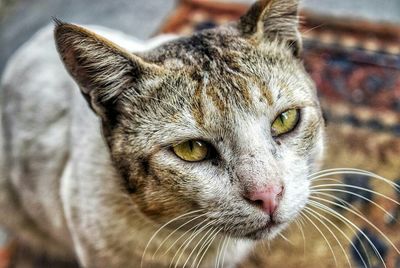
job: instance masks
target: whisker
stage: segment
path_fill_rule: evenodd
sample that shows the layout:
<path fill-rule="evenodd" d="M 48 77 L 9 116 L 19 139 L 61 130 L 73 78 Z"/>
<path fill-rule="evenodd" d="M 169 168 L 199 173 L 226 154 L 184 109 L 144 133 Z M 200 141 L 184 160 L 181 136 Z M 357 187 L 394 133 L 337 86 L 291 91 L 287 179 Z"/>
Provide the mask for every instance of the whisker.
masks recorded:
<path fill-rule="evenodd" d="M 372 193 L 379 196 L 391 201 L 396 204 L 400 206 L 400 202 L 388 196 L 378 192 L 377 191 L 368 189 L 368 188 L 345 184 L 324 184 L 322 185 L 318 185 L 310 187 L 310 189 L 317 189 L 327 187 L 346 187 L 360 190 Z M 328 190 L 334 190 L 336 191 L 340 189 L 330 188 L 325 188 Z M 355 194 L 352 192 L 348 191 L 348 193 L 351 193 Z"/>
<path fill-rule="evenodd" d="M 304 227 L 305 225 L 305 220 L 302 216 L 301 213 L 298 218 L 298 220 L 300 224 L 300 225 Z"/>
<path fill-rule="evenodd" d="M 219 233 L 223 228 L 221 228 L 216 231 L 218 232 L 216 232 L 208 243 L 208 244 L 204 250 L 202 256 L 201 254 L 200 260 L 199 260 L 197 265 L 196 268 L 200 268 L 199 267 L 205 255 L 209 249 L 215 239 Z M 200 252 L 204 249 L 200 249 L 199 253 Z"/>
<path fill-rule="evenodd" d="M 191 232 L 193 233 L 197 231 L 200 227 L 201 229 L 202 224 L 208 221 L 208 219 L 204 219 L 204 220 L 192 227 L 188 230 L 186 231 L 176 239 L 175 240 L 163 254 L 165 256 L 174 246 L 178 241 L 186 235 Z"/>
<path fill-rule="evenodd" d="M 321 177 L 322 178 L 313 179 L 312 182 L 320 181 L 324 181 L 326 180 L 330 181 L 334 181 L 341 184 L 348 185 L 346 184 L 342 181 L 338 179 L 331 178 Z M 318 183 L 317 185 L 319 185 Z M 315 186 L 314 184 L 313 186 Z"/>
<path fill-rule="evenodd" d="M 267 256 L 269 252 L 268 251 L 267 247 L 266 242 L 265 240 L 261 240 L 261 243 L 262 247 L 261 247 L 263 250 L 264 253 L 265 251 Z M 255 251 L 254 247 L 251 251 L 253 254 Z"/>
<path fill-rule="evenodd" d="M 297 218 L 295 221 L 295 223 L 299 230 L 301 234 L 303 242 L 303 256 L 305 256 L 306 246 L 306 241 L 304 232 L 303 227 L 299 221 L 298 220 Z"/>
<path fill-rule="evenodd" d="M 357 248 L 348 236 L 334 223 L 327 217 L 320 213 L 310 208 L 307 209 L 310 209 L 316 214 L 323 219 L 328 222 L 346 238 L 346 239 L 355 250 L 358 255 L 361 259 L 365 268 L 369 268 L 368 267 L 363 257 Z M 353 234 L 357 234 L 356 233 L 353 228 L 350 227 L 349 226 L 347 223 L 345 223 L 347 227 L 349 227 L 349 229 L 352 230 Z M 348 256 L 346 256 L 347 259 L 349 263 L 350 267 L 352 267 L 352 265 L 350 263 Z M 366 251 L 365 249 L 364 247 L 364 251 Z M 346 252 L 345 254 L 347 255 Z M 327 212 L 326 210 L 325 212 Z M 363 244 L 362 245 L 363 247 Z"/>
<path fill-rule="evenodd" d="M 327 212 L 334 217 L 340 220 L 348 226 L 348 224 L 351 226 L 361 234 L 363 235 L 363 236 L 368 242 L 373 249 L 375 253 L 380 259 L 385 268 L 387 268 L 382 256 L 381 255 L 374 244 L 366 234 L 356 225 L 351 221 L 336 211 L 325 205 L 315 201 L 309 200 L 309 205 Z M 362 246 L 365 252 L 366 251 L 364 246 L 362 244 Z M 370 263 L 368 254 L 367 256 L 369 264 Z"/>
<path fill-rule="evenodd" d="M 323 26 L 325 24 L 322 24 L 318 25 L 307 30 L 301 33 L 302 36 L 318 28 Z M 290 48 L 294 47 L 292 46 L 295 45 L 296 42 L 294 41 L 293 41 L 289 43 L 289 48 Z"/>
<path fill-rule="evenodd" d="M 324 178 L 319 178 L 314 180 L 314 182 L 317 181 L 325 181 L 325 180 L 329 181 L 333 181 L 338 183 L 344 187 L 348 185 L 338 179 L 330 178 L 326 178 L 322 177 Z M 345 203 L 348 207 L 350 207 L 356 211 L 359 211 L 356 207 L 351 204 L 343 199 L 333 195 L 329 195 L 331 197 L 336 200 L 337 200 L 341 203 Z M 315 191 L 317 190 L 311 190 L 316 188 L 315 186 L 325 186 L 329 184 L 316 184 L 318 185 L 313 185 L 311 188 L 310 186 L 311 192 L 311 193 L 322 194 L 321 192 L 322 192 L 321 190 Z M 324 195 L 328 195 L 328 194 L 325 193 Z M 363 199 L 365 198 L 363 197 L 362 197 Z M 391 213 L 390 216 L 392 216 Z M 320 187 L 322 188 L 324 187 Z M 327 189 L 329 189 L 328 187 Z M 367 190 L 369 190 L 368 188 Z"/>
<path fill-rule="evenodd" d="M 228 246 L 231 240 L 231 236 L 229 235 L 228 234 L 227 243 L 226 242 L 225 246 L 222 257 L 221 266 L 222 268 L 225 262 L 225 257 L 227 249 Z"/>
<path fill-rule="evenodd" d="M 172 219 L 160 227 L 152 236 L 146 245 L 142 255 L 140 267 L 142 268 L 143 266 L 144 257 L 149 246 L 152 241 L 157 235 L 161 230 L 173 222 L 184 217 L 197 213 L 203 210 L 195 210 L 181 215 Z"/>
<path fill-rule="evenodd" d="M 344 206 L 336 202 L 331 201 L 323 198 L 315 197 L 315 196 L 311 198 L 317 199 L 321 201 L 329 203 L 333 205 L 336 205 L 346 210 L 355 215 L 366 222 L 367 223 L 384 237 L 389 244 L 395 249 L 398 254 L 400 254 L 400 252 L 399 250 L 389 238 L 375 225 L 369 220 L 365 217 L 359 213 Z"/>
<path fill-rule="evenodd" d="M 333 199 L 336 200 L 341 203 L 344 204 L 349 207 L 355 211 L 360 212 L 358 208 L 357 208 L 353 205 L 344 199 L 332 194 L 326 193 L 322 191 L 310 191 L 312 196 L 312 194 L 320 196 L 328 196 Z"/>
<path fill-rule="evenodd" d="M 193 240 L 206 229 L 216 221 L 211 221 L 207 223 L 198 230 L 190 235 L 188 239 L 187 238 L 178 249 L 174 256 L 173 256 L 170 267 L 171 267 L 172 264 L 177 256 L 179 252 L 181 252 L 176 262 L 175 263 L 175 268 L 177 267 L 180 259 L 182 258 L 183 254 Z"/>
<path fill-rule="evenodd" d="M 322 217 L 320 216 L 322 215 L 318 213 L 309 208 L 305 207 L 305 212 L 307 212 L 313 217 L 316 219 L 329 231 L 333 238 L 334 238 L 344 254 L 349 265 L 349 267 L 352 267 L 350 260 L 347 253 L 343 247 L 342 243 L 339 240 L 335 234 L 327 224 L 321 220 L 318 216 Z"/>
<path fill-rule="evenodd" d="M 368 198 L 356 193 L 349 191 L 338 189 L 321 189 L 317 191 L 311 191 L 312 193 L 316 193 L 327 196 L 334 197 L 334 195 L 323 193 L 324 191 L 331 192 L 331 191 L 336 192 L 341 192 L 351 194 L 358 197 L 363 199 L 371 203 L 377 207 L 387 215 L 387 216 L 392 217 L 391 213 L 389 212 L 384 208 L 380 205 L 374 201 Z M 337 200 L 339 200 L 339 202 L 346 202 L 343 199 L 336 197 Z"/>
<path fill-rule="evenodd" d="M 218 268 L 219 266 L 219 260 L 221 253 L 221 251 L 223 247 L 224 242 L 226 239 L 226 237 L 222 238 L 224 239 L 220 239 L 217 249 L 217 253 L 215 263 L 214 268 Z"/>
<path fill-rule="evenodd" d="M 303 213 L 302 215 L 312 224 L 321 235 L 325 241 L 329 248 L 332 254 L 336 267 L 338 266 L 337 259 L 332 247 L 329 241 L 325 235 L 321 230 L 307 215 Z"/>
<path fill-rule="evenodd" d="M 209 242 L 213 241 L 213 239 L 218 232 L 218 227 L 214 227 L 208 236 L 204 239 L 202 239 L 201 247 L 197 250 L 196 250 L 197 252 L 195 257 L 192 262 L 191 267 L 195 267 L 199 264 L 197 261 L 204 249 L 208 246 Z M 197 248 L 197 247 L 198 246 L 194 247 Z M 205 238 L 205 235 L 204 236 Z"/>
<path fill-rule="evenodd" d="M 301 32 L 301 36 L 302 35 L 306 34 L 314 30 L 324 26 L 326 25 L 326 23 L 322 23 L 320 24 L 315 26 L 303 32 Z"/>
<path fill-rule="evenodd" d="M 365 175 L 382 181 L 393 187 L 396 191 L 400 192 L 400 188 L 397 184 L 390 180 L 372 172 L 362 170 L 358 169 L 353 169 L 350 168 L 346 169 L 337 169 L 337 171 L 332 171 L 324 173 L 322 171 L 321 174 L 314 173 L 310 175 L 308 177 L 311 181 L 322 177 L 334 175 L 350 174 L 357 175 Z M 317 176 L 313 175 L 313 174 L 317 174 Z"/>
<path fill-rule="evenodd" d="M 370 171 L 354 168 L 332 168 L 328 169 L 324 169 L 310 174 L 308 177 L 312 177 L 316 175 L 319 175 L 325 173 L 340 171 L 352 171 L 361 172 L 370 173 L 372 172 L 368 172 Z"/>
<path fill-rule="evenodd" d="M 225 266 L 224 265 L 225 259 L 225 255 L 228 247 L 231 240 L 231 236 L 226 232 L 231 228 L 227 228 L 227 226 L 224 226 L 223 231 L 225 232 L 224 237 L 225 235 L 223 245 L 221 250 L 220 255 L 218 262 L 218 268 L 220 263 L 221 267 Z"/>
<path fill-rule="evenodd" d="M 292 246 L 295 246 L 295 244 L 282 234 L 280 233 L 279 232 L 279 236 L 288 243 Z"/>
<path fill-rule="evenodd" d="M 154 257 L 158 252 L 164 243 L 173 235 L 179 230 L 183 227 L 192 222 L 200 218 L 205 216 L 207 214 L 205 213 L 200 215 L 199 215 L 195 217 L 184 223 L 177 228 L 172 231 L 159 245 L 157 249 L 154 253 L 152 257 L 154 258 Z M 177 241 L 185 234 L 187 233 L 185 232 L 182 236 L 177 239 Z"/>
<path fill-rule="evenodd" d="M 204 241 L 204 242 L 207 241 L 208 237 L 211 236 L 216 228 L 216 227 L 212 228 L 211 228 L 205 232 L 201 238 L 196 244 L 193 248 L 189 255 L 188 255 L 187 259 L 183 265 L 182 267 L 186 267 L 186 265 L 190 259 L 192 255 L 196 250 L 199 245 Z M 178 265 L 174 266 L 177 267 L 177 266 Z M 179 263 L 179 258 L 178 261 Z M 193 262 L 194 263 L 195 259 Z"/>
<path fill-rule="evenodd" d="M 264 246 L 265 248 L 265 243 L 267 243 L 266 247 L 267 253 L 270 253 L 271 249 L 271 244 L 270 240 L 265 241 L 264 239 L 263 244 L 264 242 Z"/>

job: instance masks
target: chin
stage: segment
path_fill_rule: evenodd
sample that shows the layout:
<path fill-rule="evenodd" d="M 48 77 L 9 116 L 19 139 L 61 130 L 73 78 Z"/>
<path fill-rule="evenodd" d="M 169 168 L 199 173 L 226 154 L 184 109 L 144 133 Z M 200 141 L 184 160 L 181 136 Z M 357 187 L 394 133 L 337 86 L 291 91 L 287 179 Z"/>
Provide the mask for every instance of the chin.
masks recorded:
<path fill-rule="evenodd" d="M 290 224 L 286 222 L 280 223 L 277 222 L 273 224 L 269 223 L 265 226 L 250 232 L 246 233 L 244 237 L 248 239 L 255 240 L 272 240 L 280 233 Z"/>

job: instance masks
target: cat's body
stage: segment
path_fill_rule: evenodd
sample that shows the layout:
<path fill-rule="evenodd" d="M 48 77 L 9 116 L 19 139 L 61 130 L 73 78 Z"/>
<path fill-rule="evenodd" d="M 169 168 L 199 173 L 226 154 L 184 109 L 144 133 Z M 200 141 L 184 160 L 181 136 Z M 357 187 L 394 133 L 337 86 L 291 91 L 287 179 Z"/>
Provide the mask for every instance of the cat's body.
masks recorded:
<path fill-rule="evenodd" d="M 219 252 L 227 245 L 223 267 L 232 267 L 242 260 L 255 242 L 249 239 L 271 238 L 291 222 L 307 201 L 308 191 L 307 175 L 315 169 L 322 153 L 322 121 L 314 88 L 296 56 L 299 48 L 297 32 L 297 3 L 293 1 L 281 1 L 290 16 L 296 16 L 291 34 L 288 22 L 284 21 L 286 34 L 283 42 L 277 28 L 272 27 L 268 35 L 271 40 L 263 45 L 258 20 L 267 16 L 264 10 L 281 8 L 266 1 L 266 5 L 257 3 L 240 24 L 203 32 L 191 37 L 169 41 L 157 49 L 130 56 L 126 51 L 142 51 L 160 43 L 160 39 L 152 43 L 140 44 L 116 32 L 94 30 L 121 45 L 124 49 L 73 25 L 58 23 L 56 31 L 57 46 L 67 68 L 78 83 L 92 110 L 62 65 L 48 29 L 38 34 L 13 57 L 7 67 L 2 82 L 2 98 L 3 144 L 0 209 L 4 217 L 0 221 L 24 242 L 38 251 L 62 258 L 76 258 L 85 267 L 133 267 L 168 266 L 170 262 L 181 265 L 201 260 L 199 237 L 217 234 L 206 252 L 202 265 L 209 268 L 217 261 Z M 189 139 L 204 139 L 218 150 L 218 157 L 198 163 L 185 162 L 176 158 L 168 147 Z M 299 129 L 283 138 L 264 136 L 275 116 L 291 107 L 302 111 Z M 264 214 L 247 194 L 255 189 L 271 184 L 283 185 L 278 208 L 267 205 L 268 213 Z M 179 225 L 167 226 L 157 233 L 158 228 L 171 219 L 187 213 L 185 220 L 203 215 L 162 242 Z M 195 223 L 209 228 L 186 244 L 191 237 L 178 238 Z M 180 245 L 189 245 L 180 257 Z M 235 238 L 226 241 L 224 232 Z M 178 242 L 165 254 L 174 241 Z"/>

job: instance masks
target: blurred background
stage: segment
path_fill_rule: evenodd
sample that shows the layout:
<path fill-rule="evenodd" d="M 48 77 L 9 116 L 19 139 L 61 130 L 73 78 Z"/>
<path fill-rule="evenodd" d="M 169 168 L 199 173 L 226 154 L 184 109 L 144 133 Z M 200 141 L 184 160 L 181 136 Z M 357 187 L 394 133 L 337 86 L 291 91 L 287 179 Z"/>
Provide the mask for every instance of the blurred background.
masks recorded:
<path fill-rule="evenodd" d="M 316 83 L 327 122 L 327 154 L 323 168 L 357 168 L 372 171 L 400 185 L 400 0 L 303 0 L 301 6 L 301 30 L 304 40 L 303 58 L 307 69 Z M 347 175 L 332 175 L 328 176 L 338 181 L 321 181 L 320 189 L 325 189 L 336 196 L 320 195 L 318 200 L 332 210 L 328 213 L 317 209 L 292 227 L 284 234 L 286 238 L 280 238 L 268 245 L 261 244 L 255 252 L 244 262 L 243 267 L 322 267 L 346 267 L 349 260 L 354 267 L 384 267 L 375 251 L 379 252 L 385 260 L 387 267 L 400 268 L 400 258 L 394 247 L 400 247 L 400 205 L 400 196 L 393 186 L 369 174 L 347 170 Z M 143 39 L 162 33 L 173 33 L 188 34 L 194 31 L 212 27 L 237 18 L 246 11 L 253 0 L 85 0 L 0 0 L 0 75 L 8 58 L 39 29 L 51 22 L 51 17 L 80 24 L 95 24 L 113 28 Z M 6 247 L 8 242 L 4 235 L 0 234 L 0 268 L 11 252 L 1 249 Z M 342 215 L 352 223 L 345 221 L 329 214 Z M 351 223 L 359 227 L 358 231 Z M 363 264 L 361 256 L 366 260 Z"/>
<path fill-rule="evenodd" d="M 56 17 L 66 21 L 82 24 L 96 24 L 121 30 L 127 33 L 140 38 L 147 38 L 157 32 L 167 17 L 176 7 L 180 0 L 115 0 L 111 1 L 103 0 L 0 0 L 0 72 L 6 60 L 14 50 L 31 37 L 38 29 L 51 22 L 51 17 Z M 400 0 L 302 0 L 303 8 L 321 14 L 340 17 L 363 18 L 375 21 L 382 21 L 394 23 L 400 23 Z M 213 1 L 201 0 L 197 2 L 222 2 L 227 4 L 232 3 L 251 4 L 255 0 L 221 0 Z"/>

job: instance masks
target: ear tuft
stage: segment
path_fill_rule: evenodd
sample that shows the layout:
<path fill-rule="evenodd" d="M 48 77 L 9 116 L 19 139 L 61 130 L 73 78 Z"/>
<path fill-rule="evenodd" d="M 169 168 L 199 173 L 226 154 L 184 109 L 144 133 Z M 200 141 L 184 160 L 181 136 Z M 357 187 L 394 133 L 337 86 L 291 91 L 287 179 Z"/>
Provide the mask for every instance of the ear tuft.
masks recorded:
<path fill-rule="evenodd" d="M 64 22 L 56 17 L 53 16 L 51 17 L 56 27 L 58 26 L 62 26 L 60 25 L 64 24 Z"/>
<path fill-rule="evenodd" d="M 133 56 L 121 48 L 107 40 L 81 27 L 58 21 L 55 30 L 55 37 L 57 48 L 67 69 L 81 87 L 84 94 L 92 94 L 93 89 L 102 90 L 95 93 L 102 95 L 102 98 L 111 98 L 118 94 L 116 91 L 124 89 L 113 84 L 122 82 L 121 78 L 126 84 L 137 77 L 124 76 L 132 72 L 133 68 L 137 68 L 140 74 L 140 64 L 133 62 Z"/>
<path fill-rule="evenodd" d="M 298 10 L 299 0 L 260 0 L 252 5 L 248 12 L 240 18 L 238 27 L 242 34 L 244 36 L 258 42 L 269 42 L 277 40 L 286 43 L 290 49 L 292 49 L 294 55 L 299 56 L 301 49 L 301 40 L 298 28 L 299 21 Z"/>

